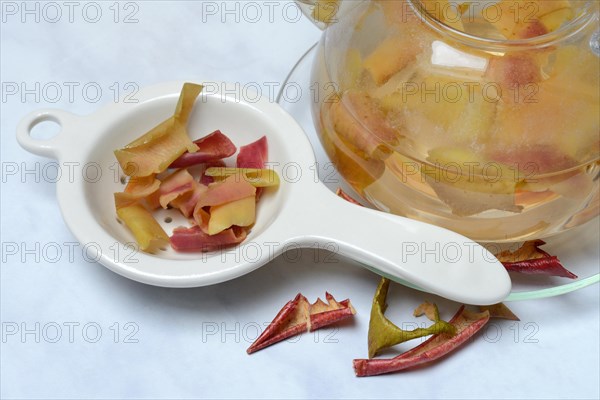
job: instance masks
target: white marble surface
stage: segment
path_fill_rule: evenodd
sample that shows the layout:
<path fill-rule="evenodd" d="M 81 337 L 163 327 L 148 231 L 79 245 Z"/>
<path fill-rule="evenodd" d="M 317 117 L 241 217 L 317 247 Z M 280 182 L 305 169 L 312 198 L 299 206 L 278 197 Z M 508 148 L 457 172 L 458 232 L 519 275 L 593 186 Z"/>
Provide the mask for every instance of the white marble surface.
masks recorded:
<path fill-rule="evenodd" d="M 371 298 L 379 278 L 336 255 L 331 263 L 324 252 L 303 251 L 299 260 L 281 257 L 258 271 L 234 281 L 212 287 L 181 290 L 150 287 L 123 279 L 97 264 L 88 262 L 63 222 L 56 201 L 50 161 L 27 153 L 17 145 L 14 133 L 19 118 L 37 108 L 54 107 L 85 115 L 112 101 L 118 87 L 121 97 L 136 87 L 168 80 L 255 82 L 266 90 L 282 81 L 298 57 L 319 38 L 319 32 L 305 20 L 296 21 L 295 10 L 284 2 L 177 2 L 143 1 L 115 3 L 111 2 L 87 3 L 2 2 L 1 36 L 2 267 L 0 271 L 2 339 L 0 356 L 1 398 L 506 398 L 599 398 L 599 289 L 596 285 L 561 297 L 509 304 L 521 318 L 520 322 L 496 321 L 461 350 L 434 365 L 409 372 L 372 378 L 354 378 L 351 359 L 366 357 L 366 339 Z M 263 324 L 269 322 L 282 305 L 301 290 L 311 301 L 328 290 L 340 299 L 350 297 L 358 312 L 353 322 L 309 334 L 249 356 L 244 352 Z M 415 322 L 408 311 L 425 298 L 438 302 L 447 318 L 458 305 L 395 285 L 390 296 L 389 317 L 399 324 Z"/>

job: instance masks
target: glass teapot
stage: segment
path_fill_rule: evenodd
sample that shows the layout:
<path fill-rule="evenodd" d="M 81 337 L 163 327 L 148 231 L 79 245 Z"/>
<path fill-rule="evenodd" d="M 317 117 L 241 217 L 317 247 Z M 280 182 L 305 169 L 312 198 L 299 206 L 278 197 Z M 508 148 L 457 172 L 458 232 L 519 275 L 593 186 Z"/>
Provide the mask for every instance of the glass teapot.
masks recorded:
<path fill-rule="evenodd" d="M 599 3 L 595 0 L 486 0 L 466 1 L 433 0 L 327 1 L 300 0 L 299 7 L 324 31 L 314 63 L 311 82 L 321 88 L 335 86 L 335 93 L 325 91 L 312 103 L 313 118 L 321 141 L 329 157 L 345 180 L 365 199 L 380 209 L 448 228 L 479 241 L 507 242 L 543 238 L 585 223 L 599 214 L 600 81 L 600 56 Z"/>

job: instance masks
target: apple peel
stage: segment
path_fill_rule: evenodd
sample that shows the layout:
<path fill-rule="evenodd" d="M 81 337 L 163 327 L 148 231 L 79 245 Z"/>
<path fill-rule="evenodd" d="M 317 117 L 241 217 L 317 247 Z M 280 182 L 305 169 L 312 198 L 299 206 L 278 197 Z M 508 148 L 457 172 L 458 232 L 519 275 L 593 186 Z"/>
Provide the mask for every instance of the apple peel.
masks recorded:
<path fill-rule="evenodd" d="M 163 246 L 166 246 L 169 242 L 169 237 L 155 219 L 150 212 L 145 209 L 142 205 L 134 204 L 129 206 L 118 208 L 117 213 L 119 218 L 130 230 L 133 234 L 141 250 L 150 252 L 151 253 L 155 252 Z"/>
<path fill-rule="evenodd" d="M 116 209 L 133 205 L 153 194 L 159 189 L 161 182 L 155 178 L 155 174 L 144 177 L 132 177 L 125 188 L 124 192 L 118 192 L 114 193 L 114 197 Z"/>
<path fill-rule="evenodd" d="M 440 333 L 436 334 L 418 346 L 396 357 L 389 359 L 355 359 L 353 362 L 356 376 L 361 377 L 371 376 L 400 371 L 434 361 L 450 353 L 458 348 L 476 334 L 490 319 L 490 313 L 486 311 L 479 313 L 472 312 L 462 306 L 455 315 L 449 322 L 456 330 L 456 334 L 452 336 L 445 333 Z"/>
<path fill-rule="evenodd" d="M 262 136 L 261 138 L 247 145 L 241 146 L 236 161 L 237 168 L 250 168 L 261 169 L 265 167 L 268 157 L 268 145 L 266 136 Z"/>
<path fill-rule="evenodd" d="M 265 187 L 278 186 L 280 183 L 280 179 L 276 171 L 269 169 L 242 168 L 220 167 L 211 167 L 206 169 L 204 174 L 209 177 L 225 178 L 231 176 L 235 176 L 237 180 L 242 179 L 258 188 Z"/>
<path fill-rule="evenodd" d="M 414 317 L 419 317 L 424 315 L 430 320 L 435 322 L 440 320 L 439 312 L 438 308 L 434 303 L 424 302 L 415 309 L 413 313 Z"/>
<path fill-rule="evenodd" d="M 245 229 L 238 227 L 229 228 L 215 235 L 207 235 L 200 226 L 195 225 L 190 228 L 182 227 L 175 228 L 172 236 L 168 238 L 174 250 L 181 252 L 197 252 L 195 251 L 207 252 L 219 250 L 239 244 L 246 238 L 247 234 Z"/>
<path fill-rule="evenodd" d="M 266 136 L 262 136 L 261 138 L 247 145 L 241 146 L 236 161 L 237 168 L 248 168 L 261 169 L 265 168 L 268 158 L 268 144 Z M 257 188 L 256 193 L 256 197 L 257 201 L 261 198 L 263 188 Z"/>
<path fill-rule="evenodd" d="M 193 153 L 186 152 L 177 158 L 168 168 L 182 168 L 202 164 L 214 162 L 231 156 L 238 150 L 230 139 L 219 130 L 217 130 L 200 139 L 194 141 L 193 143 L 198 146 L 199 150 Z"/>
<path fill-rule="evenodd" d="M 415 310 L 415 316 L 427 315 L 434 323 L 427 328 L 417 328 L 413 330 L 404 330 L 398 327 L 384 316 L 385 311 L 387 308 L 386 299 L 390 283 L 390 279 L 382 278 L 377 289 L 373 300 L 369 324 L 368 339 L 368 348 L 369 358 L 373 358 L 380 350 L 417 338 L 435 334 L 444 333 L 451 336 L 455 334 L 456 330 L 455 326 L 439 318 L 439 313 L 435 305 L 427 303 L 420 306 Z"/>
<path fill-rule="evenodd" d="M 508 250 L 499 253 L 495 255 L 503 264 L 509 272 L 516 272 L 526 274 L 533 274 L 555 276 L 573 279 L 577 279 L 577 275 L 566 269 L 560 262 L 557 256 L 552 256 L 539 248 L 546 243 L 541 240 L 527 241 L 517 250 L 513 252 Z"/>
<path fill-rule="evenodd" d="M 160 173 L 166 170 L 173 161 L 186 152 L 193 153 L 198 150 L 198 146 L 189 138 L 186 126 L 195 100 L 202 90 L 203 86 L 186 82 L 182 88 L 177 106 L 174 115 L 170 117 L 121 149 L 116 149 L 114 153 L 124 173 L 129 176 L 136 177 L 141 177 Z"/>
<path fill-rule="evenodd" d="M 194 184 L 195 182 L 193 176 L 185 169 L 180 169 L 165 178 L 162 182 L 159 189 L 159 201 L 160 205 L 164 210 L 173 201 L 186 194 L 194 190 Z"/>
<path fill-rule="evenodd" d="M 484 311 L 488 311 L 490 315 L 490 318 L 511 320 L 516 321 L 520 321 L 520 318 L 513 313 L 504 303 L 499 303 L 494 305 L 486 306 L 479 306 L 479 311 L 483 312 Z"/>
<path fill-rule="evenodd" d="M 313 331 L 353 316 L 356 312 L 349 299 L 338 302 L 335 299 L 330 293 L 326 292 L 326 303 L 319 298 L 312 304 L 300 293 L 283 307 L 265 330 L 247 350 L 248 355 L 291 337 L 306 332 Z"/>
<path fill-rule="evenodd" d="M 179 209 L 183 215 L 187 218 L 191 216 L 200 197 L 206 190 L 208 190 L 207 186 L 201 183 L 193 181 L 192 190 L 186 193 L 185 193 L 171 201 L 170 204 L 175 208 Z"/>
<path fill-rule="evenodd" d="M 356 205 L 362 206 L 362 204 L 360 203 L 340 188 L 339 187 L 336 191 L 336 195 L 349 202 Z"/>

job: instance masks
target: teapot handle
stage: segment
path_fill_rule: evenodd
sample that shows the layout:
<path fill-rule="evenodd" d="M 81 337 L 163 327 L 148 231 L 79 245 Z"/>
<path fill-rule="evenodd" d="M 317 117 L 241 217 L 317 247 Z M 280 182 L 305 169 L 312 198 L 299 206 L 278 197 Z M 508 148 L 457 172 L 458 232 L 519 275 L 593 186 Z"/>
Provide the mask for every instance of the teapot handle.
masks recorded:
<path fill-rule="evenodd" d="M 342 0 L 294 0 L 305 16 L 311 20 L 319 29 L 324 30 L 331 24 L 337 21 L 338 12 L 342 2 Z"/>

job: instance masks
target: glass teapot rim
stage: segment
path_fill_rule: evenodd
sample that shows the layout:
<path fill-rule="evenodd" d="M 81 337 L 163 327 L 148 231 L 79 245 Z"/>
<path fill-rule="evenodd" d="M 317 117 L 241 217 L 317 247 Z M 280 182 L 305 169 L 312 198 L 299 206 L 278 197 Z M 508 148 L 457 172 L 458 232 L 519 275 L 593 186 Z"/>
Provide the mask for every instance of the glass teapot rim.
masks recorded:
<path fill-rule="evenodd" d="M 417 17 L 431 29 L 448 38 L 482 50 L 503 52 L 509 49 L 513 51 L 519 49 L 531 49 L 548 47 L 577 35 L 590 24 L 598 21 L 600 3 L 596 0 L 586 0 L 576 17 L 555 31 L 534 37 L 522 39 L 503 39 L 489 38 L 470 34 L 459 30 L 441 21 L 427 12 L 420 0 L 400 0 L 406 2 L 411 8 Z M 315 20 L 313 15 L 305 14 L 316 26 L 325 31 L 330 27 L 342 21 L 345 12 L 340 12 L 342 6 L 338 3 L 343 3 L 348 0 L 337 0 L 335 6 L 335 16 L 340 17 L 330 24 Z M 305 5 L 315 5 L 318 0 L 294 0 Z M 371 0 L 350 0 L 356 5 L 373 1 Z"/>
<path fill-rule="evenodd" d="M 598 20 L 598 4 L 596 0 L 586 0 L 577 16 L 567 23 L 555 31 L 538 36 L 522 39 L 502 39 L 488 38 L 467 33 L 454 28 L 437 19 L 426 11 L 420 0 L 403 0 L 411 5 L 421 20 L 438 33 L 473 47 L 477 47 L 489 51 L 503 51 L 510 50 L 542 48 L 552 46 L 558 42 L 567 40 L 572 37 L 577 35 L 590 24 Z"/>

